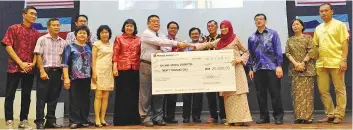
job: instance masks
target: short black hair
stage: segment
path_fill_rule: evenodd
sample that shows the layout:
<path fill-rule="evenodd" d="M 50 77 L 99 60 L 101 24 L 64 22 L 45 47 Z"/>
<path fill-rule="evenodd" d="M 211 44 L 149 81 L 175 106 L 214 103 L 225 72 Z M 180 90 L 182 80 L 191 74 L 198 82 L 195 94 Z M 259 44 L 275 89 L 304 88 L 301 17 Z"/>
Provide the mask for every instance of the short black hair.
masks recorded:
<path fill-rule="evenodd" d="M 133 24 L 134 28 L 134 30 L 133 34 L 136 35 L 138 32 L 136 22 L 132 19 L 127 19 L 124 23 L 121 30 L 124 34 L 125 32 L 125 26 L 128 24 Z"/>
<path fill-rule="evenodd" d="M 110 40 L 112 36 L 112 32 L 109 26 L 107 25 L 102 25 L 97 29 L 97 33 L 96 36 L 97 34 L 97 39 L 100 40 L 101 40 L 100 34 L 103 30 L 107 30 L 109 33 L 109 38 Z"/>
<path fill-rule="evenodd" d="M 22 14 L 24 14 L 28 12 L 28 10 L 32 9 L 36 11 L 38 10 L 33 6 L 28 6 L 22 10 Z"/>
<path fill-rule="evenodd" d="M 189 30 L 189 36 L 191 36 L 191 32 L 195 30 L 196 30 L 200 33 L 198 34 L 201 34 L 201 30 L 199 28 L 193 27 Z"/>
<path fill-rule="evenodd" d="M 178 31 L 179 30 L 179 26 L 177 22 L 173 21 L 169 22 L 167 25 L 167 30 L 171 24 L 176 24 L 177 26 Z"/>
<path fill-rule="evenodd" d="M 208 24 L 212 22 L 214 22 L 217 27 L 218 25 L 218 24 L 215 20 L 211 20 L 206 23 Z"/>
<path fill-rule="evenodd" d="M 82 14 L 75 17 L 75 22 L 78 22 L 78 19 L 81 17 L 85 17 L 88 22 L 88 17 L 86 15 Z"/>
<path fill-rule="evenodd" d="M 150 15 L 149 17 L 148 15 L 147 23 L 149 23 L 150 19 L 154 17 L 158 18 L 159 20 L 159 16 L 157 15 Z"/>
<path fill-rule="evenodd" d="M 51 22 L 54 21 L 59 21 L 59 23 L 60 23 L 59 19 L 55 18 L 50 18 L 47 23 L 47 26 L 50 26 Z"/>
<path fill-rule="evenodd" d="M 293 19 L 291 22 L 290 26 L 290 30 L 293 34 L 294 32 L 292 28 L 293 23 L 296 21 L 298 21 L 303 27 L 302 32 L 304 32 L 305 28 L 304 22 L 302 20 L 298 19 Z"/>
<path fill-rule="evenodd" d="M 331 10 L 333 10 L 333 6 L 329 3 L 324 3 L 319 6 L 321 7 L 325 5 L 328 5 L 329 6 Z"/>
<path fill-rule="evenodd" d="M 79 26 L 76 28 L 74 33 L 75 37 L 77 37 L 77 33 L 80 31 L 86 31 L 87 35 L 90 36 L 90 32 L 89 28 L 85 25 L 81 25 L 83 26 Z"/>
<path fill-rule="evenodd" d="M 255 18 L 259 16 L 263 16 L 265 21 L 266 19 L 267 21 L 267 18 L 265 14 L 261 13 L 258 14 L 257 13 L 254 17 L 254 21 L 255 19 Z"/>

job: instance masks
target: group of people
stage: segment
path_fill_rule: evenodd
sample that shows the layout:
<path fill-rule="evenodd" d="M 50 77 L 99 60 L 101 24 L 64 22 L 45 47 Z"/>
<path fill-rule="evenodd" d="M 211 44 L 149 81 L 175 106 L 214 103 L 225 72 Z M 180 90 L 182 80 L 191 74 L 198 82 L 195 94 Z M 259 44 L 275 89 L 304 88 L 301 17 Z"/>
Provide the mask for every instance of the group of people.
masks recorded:
<path fill-rule="evenodd" d="M 2 41 L 9 55 L 5 103 L 6 128 L 13 128 L 13 103 L 17 87 L 21 80 L 21 108 L 19 128 L 31 128 L 27 120 L 28 116 L 31 92 L 34 78 L 37 80 L 36 115 L 35 123 L 38 129 L 49 128 L 62 128 L 56 123 L 55 110 L 61 92 L 62 86 L 69 91 L 69 127 L 73 129 L 93 125 L 100 127 L 108 125 L 105 119 L 110 91 L 115 90 L 114 113 L 113 122 L 115 126 L 135 125 L 142 124 L 146 126 L 158 125 L 163 126 L 169 123 L 177 123 L 175 112 L 177 94 L 161 95 L 152 95 L 151 53 L 218 50 L 233 49 L 235 58 L 232 62 L 235 68 L 237 90 L 233 92 L 211 92 L 207 94 L 210 116 L 206 123 L 223 123 L 227 125 L 234 125 L 247 126 L 252 120 L 247 98 L 248 88 L 248 81 L 245 69 L 249 70 L 248 76 L 254 81 L 256 89 L 260 112 L 260 119 L 256 121 L 257 124 L 270 123 L 270 118 L 267 103 L 267 90 L 272 100 L 273 115 L 276 124 L 282 124 L 284 115 L 281 94 L 282 63 L 283 57 L 280 38 L 275 30 L 266 27 L 266 14 L 256 14 L 254 19 L 257 29 L 248 39 L 248 50 L 234 31 L 231 22 L 226 19 L 219 24 L 221 34 L 217 34 L 218 23 L 212 19 L 206 24 L 210 35 L 205 38 L 200 38 L 201 30 L 197 28 L 190 28 L 189 33 L 191 41 L 182 43 L 176 36 L 179 29 L 179 24 L 173 21 L 167 24 L 168 35 L 159 34 L 160 26 L 160 18 L 156 15 L 150 15 L 147 20 L 147 28 L 139 37 L 137 26 L 133 19 L 127 19 L 121 28 L 122 34 L 115 37 L 114 42 L 110 42 L 112 31 L 107 25 L 101 25 L 95 34 L 91 32 L 87 26 L 88 17 L 84 15 L 77 16 L 75 23 L 77 27 L 75 31 L 68 34 L 65 40 L 59 36 L 60 28 L 60 21 L 52 17 L 47 23 L 48 33 L 42 36 L 32 26 L 37 17 L 36 8 L 29 6 L 22 11 L 23 23 L 10 26 L 7 31 Z M 313 37 L 303 34 L 305 27 L 301 19 L 294 19 L 291 23 L 290 28 L 294 35 L 287 40 L 285 54 L 290 61 L 289 74 L 292 80 L 292 93 L 294 109 L 295 123 L 313 123 L 313 98 L 314 76 L 317 76 L 318 87 L 321 99 L 324 105 L 326 117 L 318 122 L 332 122 L 336 124 L 343 122 L 347 100 L 344 79 L 344 74 L 347 68 L 348 43 L 349 35 L 345 24 L 333 18 L 333 7 L 329 4 L 322 4 L 320 8 L 320 15 L 324 22 L 317 27 Z M 203 93 L 182 94 L 183 102 L 183 123 L 189 123 L 191 117 L 193 122 L 200 124 L 203 99 Z M 89 122 L 90 94 L 91 90 L 95 91 L 94 101 L 95 123 Z M 333 105 L 329 90 L 330 86 L 331 76 L 335 88 L 337 105 Z M 47 115 L 44 114 L 44 107 L 47 103 Z M 38 69 L 34 69 L 36 65 Z"/>

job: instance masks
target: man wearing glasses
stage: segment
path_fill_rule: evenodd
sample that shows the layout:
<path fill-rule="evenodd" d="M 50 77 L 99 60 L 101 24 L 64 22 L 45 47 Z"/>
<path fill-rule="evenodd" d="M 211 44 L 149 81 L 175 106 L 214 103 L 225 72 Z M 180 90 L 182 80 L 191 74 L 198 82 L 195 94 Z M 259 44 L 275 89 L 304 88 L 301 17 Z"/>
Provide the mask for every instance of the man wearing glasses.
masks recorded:
<path fill-rule="evenodd" d="M 5 125 L 7 129 L 14 129 L 13 114 L 13 103 L 15 96 L 16 91 L 20 81 L 21 81 L 21 102 L 20 123 L 17 128 L 28 129 L 32 129 L 28 122 L 28 116 L 30 104 L 31 99 L 30 98 L 33 82 L 34 75 L 32 70 L 35 64 L 36 64 L 36 60 L 33 54 L 37 39 L 40 37 L 40 33 L 32 27 L 37 18 L 37 13 L 36 8 L 32 6 L 29 6 L 22 10 L 23 24 L 15 24 L 9 27 L 2 41 L 2 45 L 6 46 L 6 50 L 9 55 L 8 63 L 7 76 L 6 90 L 5 101 L 4 108 L 5 106 L 5 117 L 6 123 Z"/>
<path fill-rule="evenodd" d="M 248 39 L 248 49 L 250 53 L 249 61 L 247 65 L 249 70 L 249 76 L 251 80 L 255 79 L 254 80 L 257 93 L 257 99 L 259 104 L 260 112 L 260 119 L 256 121 L 257 124 L 270 123 L 269 114 L 267 104 L 267 92 L 268 90 L 271 97 L 273 110 L 273 116 L 275 119 L 275 124 L 283 124 L 283 119 L 284 113 L 282 104 L 281 93 L 281 80 L 280 80 L 283 76 L 282 66 L 283 56 L 282 52 L 280 39 L 277 32 L 273 30 L 266 27 L 266 23 L 267 17 L 263 14 L 257 14 L 254 18 L 257 28 L 256 32 L 251 35 Z"/>
<path fill-rule="evenodd" d="M 159 16 L 155 15 L 150 15 L 147 20 L 148 27 L 141 35 L 141 51 L 140 62 L 141 60 L 140 69 L 140 92 L 139 96 L 140 112 L 147 115 L 143 119 L 143 124 L 146 126 L 151 126 L 156 125 L 163 126 L 167 125 L 163 118 L 163 95 L 152 95 L 152 83 L 151 60 L 151 54 L 155 53 L 162 46 L 177 46 L 181 48 L 189 47 L 193 46 L 190 44 L 167 39 L 163 34 L 158 32 L 160 28 L 160 21 Z"/>

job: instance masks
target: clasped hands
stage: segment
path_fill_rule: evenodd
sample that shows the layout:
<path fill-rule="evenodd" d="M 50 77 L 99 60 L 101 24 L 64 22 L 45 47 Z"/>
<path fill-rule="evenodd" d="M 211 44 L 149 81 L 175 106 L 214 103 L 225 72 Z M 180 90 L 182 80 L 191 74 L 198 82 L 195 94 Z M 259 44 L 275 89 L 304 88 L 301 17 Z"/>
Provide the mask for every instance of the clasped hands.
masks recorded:
<path fill-rule="evenodd" d="M 189 43 L 183 42 L 178 42 L 177 45 L 178 48 L 182 48 L 195 47 L 194 45 Z"/>
<path fill-rule="evenodd" d="M 19 65 L 22 70 L 21 72 L 24 73 L 28 73 L 29 72 L 33 69 L 34 65 L 35 64 L 27 62 L 23 62 L 19 64 Z"/>
<path fill-rule="evenodd" d="M 296 63 L 295 66 L 295 71 L 301 72 L 305 71 L 305 63 L 303 62 L 299 63 Z"/>

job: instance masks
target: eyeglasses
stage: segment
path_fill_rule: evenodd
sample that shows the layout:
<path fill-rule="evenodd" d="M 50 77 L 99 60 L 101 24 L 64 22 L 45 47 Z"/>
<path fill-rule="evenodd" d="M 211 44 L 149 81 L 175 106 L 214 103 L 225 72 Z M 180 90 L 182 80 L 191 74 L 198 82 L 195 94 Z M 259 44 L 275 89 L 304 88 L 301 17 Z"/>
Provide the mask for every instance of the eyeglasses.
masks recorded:
<path fill-rule="evenodd" d="M 25 13 L 36 17 L 37 17 L 37 13 L 31 12 L 29 13 Z"/>
<path fill-rule="evenodd" d="M 256 18 L 255 21 L 262 21 L 266 19 L 260 18 Z"/>

